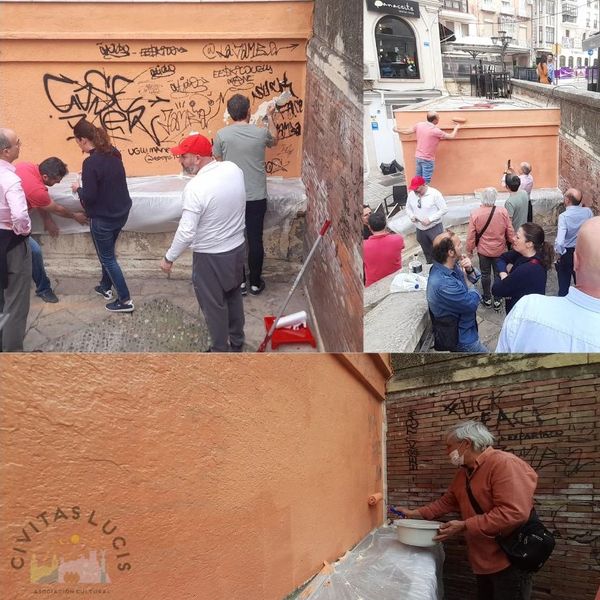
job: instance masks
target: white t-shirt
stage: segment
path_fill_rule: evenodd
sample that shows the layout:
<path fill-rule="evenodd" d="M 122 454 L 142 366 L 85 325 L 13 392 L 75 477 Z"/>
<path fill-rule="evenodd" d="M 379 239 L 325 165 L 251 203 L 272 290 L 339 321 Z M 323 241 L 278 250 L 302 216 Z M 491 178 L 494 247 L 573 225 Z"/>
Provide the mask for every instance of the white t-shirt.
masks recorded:
<path fill-rule="evenodd" d="M 228 161 L 221 162 L 213 161 L 201 169 L 197 174 L 186 186 L 183 192 L 183 209 L 181 218 L 171 246 L 165 255 L 168 261 L 175 261 L 188 246 L 195 252 L 213 254 L 230 251 L 244 243 L 246 196 L 243 171 L 233 163 Z"/>

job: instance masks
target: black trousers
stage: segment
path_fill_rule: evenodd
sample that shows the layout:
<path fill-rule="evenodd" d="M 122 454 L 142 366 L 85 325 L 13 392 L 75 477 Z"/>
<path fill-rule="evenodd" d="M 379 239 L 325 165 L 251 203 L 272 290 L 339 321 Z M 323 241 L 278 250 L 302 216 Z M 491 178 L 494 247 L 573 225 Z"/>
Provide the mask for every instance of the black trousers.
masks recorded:
<path fill-rule="evenodd" d="M 512 565 L 507 568 L 499 572 L 488 575 L 477 575 L 477 600 L 530 600 L 532 588 L 532 574 L 521 570 Z"/>
<path fill-rule="evenodd" d="M 248 248 L 249 285 L 259 287 L 261 280 L 264 257 L 263 234 L 263 228 L 267 205 L 267 198 L 254 201 L 247 201 L 245 215 L 246 232 Z"/>
<path fill-rule="evenodd" d="M 558 296 L 567 296 L 571 282 L 571 278 L 573 278 L 573 282 L 576 283 L 574 268 L 574 261 L 573 256 L 574 252 L 574 248 L 566 248 L 566 252 L 560 258 L 556 265 L 559 287 Z"/>

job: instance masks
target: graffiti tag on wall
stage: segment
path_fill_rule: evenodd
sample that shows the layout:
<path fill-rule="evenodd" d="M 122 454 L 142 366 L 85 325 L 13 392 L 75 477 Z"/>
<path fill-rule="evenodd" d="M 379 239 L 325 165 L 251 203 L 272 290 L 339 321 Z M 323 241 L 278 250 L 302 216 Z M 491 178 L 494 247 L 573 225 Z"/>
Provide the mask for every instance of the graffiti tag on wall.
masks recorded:
<path fill-rule="evenodd" d="M 133 48 L 131 43 L 111 41 L 95 44 L 102 58 L 115 64 L 75 71 L 48 72 L 42 75 L 43 89 L 51 111 L 49 116 L 66 122 L 70 126 L 65 139 L 72 139 L 71 129 L 83 116 L 94 124 L 104 127 L 115 142 L 122 141 L 131 144 L 124 150 L 131 156 L 142 156 L 145 162 L 170 160 L 172 155 L 162 151 L 177 143 L 192 130 L 211 136 L 224 125 L 227 100 L 236 92 L 250 97 L 253 112 L 264 102 L 275 98 L 285 91 L 289 93 L 289 101 L 278 108 L 273 118 L 278 139 L 286 140 L 302 136 L 303 99 L 297 95 L 292 77 L 276 63 L 266 62 L 215 64 L 222 61 L 239 61 L 267 59 L 284 51 L 292 51 L 299 47 L 298 43 L 280 45 L 276 42 L 207 43 L 202 46 L 204 64 L 167 62 L 148 65 L 141 63 L 123 64 L 132 56 L 157 59 L 188 53 L 188 49 L 177 44 L 151 45 L 141 48 Z M 299 149 L 281 144 L 272 152 L 266 168 L 268 174 L 286 174 L 291 164 L 291 155 Z"/>

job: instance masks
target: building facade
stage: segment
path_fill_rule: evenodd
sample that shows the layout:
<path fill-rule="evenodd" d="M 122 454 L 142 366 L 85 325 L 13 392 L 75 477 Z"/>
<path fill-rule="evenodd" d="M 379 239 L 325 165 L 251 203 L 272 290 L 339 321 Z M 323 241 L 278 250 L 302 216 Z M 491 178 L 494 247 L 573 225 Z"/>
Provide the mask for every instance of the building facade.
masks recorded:
<path fill-rule="evenodd" d="M 364 132 L 366 176 L 381 163 L 401 158 L 402 154 L 398 137 L 393 131 L 393 110 L 409 104 L 436 97 L 446 93 L 443 79 L 438 15 L 443 4 L 437 0 L 426 0 L 421 2 L 390 0 L 364 0 L 364 73 L 365 89 L 363 97 L 364 109 Z"/>

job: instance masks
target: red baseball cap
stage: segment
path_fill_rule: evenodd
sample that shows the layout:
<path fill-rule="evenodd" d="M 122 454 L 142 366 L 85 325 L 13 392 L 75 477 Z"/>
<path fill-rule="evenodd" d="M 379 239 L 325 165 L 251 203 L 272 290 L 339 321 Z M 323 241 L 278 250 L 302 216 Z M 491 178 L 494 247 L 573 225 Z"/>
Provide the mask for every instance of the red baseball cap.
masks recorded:
<path fill-rule="evenodd" d="M 424 178 L 420 176 L 416 176 L 412 178 L 409 188 L 410 191 L 413 191 L 422 186 L 426 184 L 426 182 Z"/>
<path fill-rule="evenodd" d="M 212 156 L 212 144 L 208 139 L 200 134 L 193 134 L 182 140 L 179 145 L 170 149 L 171 153 L 176 156 L 180 156 L 188 153 L 198 155 L 204 157 L 208 157 Z"/>

